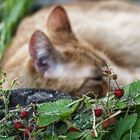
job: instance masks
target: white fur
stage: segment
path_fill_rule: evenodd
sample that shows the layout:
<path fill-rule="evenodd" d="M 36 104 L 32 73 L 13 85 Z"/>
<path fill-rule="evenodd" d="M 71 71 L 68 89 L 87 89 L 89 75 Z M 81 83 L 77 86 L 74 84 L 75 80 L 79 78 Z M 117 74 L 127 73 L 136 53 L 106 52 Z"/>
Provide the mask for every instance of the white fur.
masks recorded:
<path fill-rule="evenodd" d="M 54 68 L 45 72 L 44 75 L 45 78 L 61 78 L 59 79 L 64 78 L 70 79 L 75 78 L 84 78 L 92 76 L 91 68 L 89 67 L 85 67 L 81 68 L 81 70 L 75 68 L 77 67 L 73 65 L 75 64 L 57 64 Z"/>

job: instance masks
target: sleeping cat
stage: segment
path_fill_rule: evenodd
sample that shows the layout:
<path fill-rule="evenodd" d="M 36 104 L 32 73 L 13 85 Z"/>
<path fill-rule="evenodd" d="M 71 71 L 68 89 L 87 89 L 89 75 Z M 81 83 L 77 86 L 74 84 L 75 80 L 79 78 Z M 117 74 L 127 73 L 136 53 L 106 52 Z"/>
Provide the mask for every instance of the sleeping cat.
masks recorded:
<path fill-rule="evenodd" d="M 3 61 L 3 68 L 6 72 L 10 81 L 17 77 L 20 85 L 16 87 L 35 88 L 40 88 L 61 90 L 73 93 L 73 95 L 80 95 L 92 91 L 98 94 L 105 94 L 107 89 L 107 82 L 103 79 L 102 70 L 107 65 L 111 66 L 118 75 L 118 82 L 122 85 L 127 84 L 135 80 L 140 78 L 140 12 L 140 7 L 120 1 L 107 1 L 89 2 L 85 2 L 60 6 L 60 5 L 49 8 L 43 9 L 30 17 L 28 17 L 22 21 L 12 42 L 5 54 Z"/>

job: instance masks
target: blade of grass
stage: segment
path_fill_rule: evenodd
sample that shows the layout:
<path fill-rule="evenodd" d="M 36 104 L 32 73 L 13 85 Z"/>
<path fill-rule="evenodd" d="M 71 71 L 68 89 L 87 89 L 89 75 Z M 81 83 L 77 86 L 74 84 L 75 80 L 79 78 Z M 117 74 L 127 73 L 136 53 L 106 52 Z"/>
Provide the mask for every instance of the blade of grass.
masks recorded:
<path fill-rule="evenodd" d="M 5 6 L 4 7 L 3 22 L 1 24 L 2 28 L 0 30 L 0 62 L 2 58 L 5 50 L 11 40 L 11 39 L 14 34 L 16 30 L 16 28 L 19 22 L 24 15 L 28 12 L 30 4 L 31 4 L 31 0 L 6 0 L 4 3 Z"/>

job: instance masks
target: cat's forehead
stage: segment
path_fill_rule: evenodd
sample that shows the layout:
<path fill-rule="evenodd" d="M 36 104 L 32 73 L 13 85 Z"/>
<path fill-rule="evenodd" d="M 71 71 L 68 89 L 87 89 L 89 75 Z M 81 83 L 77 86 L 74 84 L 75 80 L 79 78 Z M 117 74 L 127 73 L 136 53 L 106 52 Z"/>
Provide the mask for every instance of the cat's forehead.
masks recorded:
<path fill-rule="evenodd" d="M 69 61 L 71 61 L 73 63 L 77 63 L 77 65 L 91 65 L 92 67 L 99 64 L 100 66 L 103 62 L 104 63 L 102 59 L 95 50 L 91 49 L 91 46 L 89 45 L 90 46 L 80 43 L 81 44 L 77 43 L 77 44 L 72 42 L 69 42 L 65 43 L 60 45 L 60 43 L 57 47 L 57 45 L 55 46 L 58 51 L 61 52 L 61 53 L 64 57 L 65 58 Z"/>

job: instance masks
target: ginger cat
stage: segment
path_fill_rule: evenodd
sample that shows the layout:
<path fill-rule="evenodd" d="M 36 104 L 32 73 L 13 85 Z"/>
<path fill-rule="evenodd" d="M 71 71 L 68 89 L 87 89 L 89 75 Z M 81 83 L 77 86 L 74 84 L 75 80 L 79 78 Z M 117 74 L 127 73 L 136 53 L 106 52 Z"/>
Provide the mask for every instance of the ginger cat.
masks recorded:
<path fill-rule="evenodd" d="M 104 94 L 106 90 L 107 84 L 104 79 L 102 73 L 102 68 L 109 64 L 118 75 L 118 82 L 123 85 L 132 82 L 133 80 L 140 79 L 140 13 L 140 7 L 120 1 L 100 1 L 96 2 L 85 2 L 74 4 L 59 6 L 43 9 L 30 17 L 28 17 L 22 21 L 12 42 L 5 54 L 3 61 L 3 67 L 6 72 L 9 79 L 13 80 L 16 76 L 21 84 L 17 87 L 34 88 L 40 88 L 61 90 L 73 93 L 75 95 L 79 95 L 87 92 L 88 91 L 94 91 L 95 93 Z"/>

